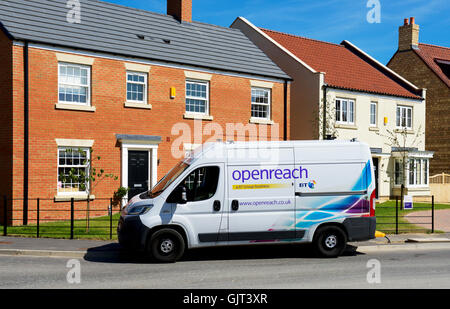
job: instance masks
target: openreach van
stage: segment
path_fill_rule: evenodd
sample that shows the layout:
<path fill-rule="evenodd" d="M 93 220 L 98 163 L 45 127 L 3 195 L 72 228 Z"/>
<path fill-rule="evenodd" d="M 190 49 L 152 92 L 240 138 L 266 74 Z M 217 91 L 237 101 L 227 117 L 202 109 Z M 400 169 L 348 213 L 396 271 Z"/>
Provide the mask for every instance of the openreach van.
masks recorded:
<path fill-rule="evenodd" d="M 181 258 L 186 249 L 202 247 L 284 243 L 311 243 L 319 254 L 326 257 L 336 257 L 342 253 L 348 241 L 360 241 L 374 238 L 376 222 L 375 213 L 375 185 L 373 168 L 369 146 L 365 143 L 349 141 L 290 141 L 286 142 L 264 142 L 210 143 L 198 148 L 188 157 L 177 164 L 153 189 L 132 198 L 122 211 L 118 227 L 119 242 L 125 247 L 147 251 L 156 260 L 164 262 L 174 262 Z"/>

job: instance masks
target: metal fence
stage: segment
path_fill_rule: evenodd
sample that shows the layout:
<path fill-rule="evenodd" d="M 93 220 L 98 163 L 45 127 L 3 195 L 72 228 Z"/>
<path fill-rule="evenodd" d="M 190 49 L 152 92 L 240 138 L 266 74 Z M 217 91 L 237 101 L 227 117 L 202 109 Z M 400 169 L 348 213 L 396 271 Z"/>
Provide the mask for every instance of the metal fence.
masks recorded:
<path fill-rule="evenodd" d="M 78 200 L 73 198 L 65 201 L 55 201 L 55 199 L 28 199 L 25 204 L 23 199 L 15 199 L 4 196 L 1 202 L 0 225 L 4 236 L 12 236 L 62 238 L 67 238 L 72 239 L 77 238 L 112 239 L 116 237 L 116 229 L 121 206 L 111 198 L 96 198 L 89 201 L 85 200 Z"/>
<path fill-rule="evenodd" d="M 404 208 L 403 201 L 400 197 L 395 197 L 395 204 L 391 202 L 385 203 L 382 205 L 377 205 L 376 209 L 377 225 L 377 230 L 387 233 L 393 233 L 397 234 L 402 233 L 420 232 L 435 233 L 435 207 L 434 196 L 431 196 L 429 202 L 414 203 L 413 209 L 409 210 Z"/>
<path fill-rule="evenodd" d="M 0 234 L 3 230 L 3 236 L 18 236 L 60 238 L 67 238 L 71 239 L 78 238 L 112 239 L 116 238 L 116 231 L 121 205 L 114 202 L 112 198 L 96 198 L 92 201 L 71 199 L 67 201 L 59 202 L 52 199 L 27 199 L 27 206 L 24 212 L 24 199 L 12 199 L 5 196 L 0 201 Z M 388 233 L 421 232 L 435 232 L 435 209 L 434 196 L 431 195 L 429 203 L 415 203 L 413 211 L 404 209 L 403 201 L 398 197 L 393 201 L 376 206 L 377 223 L 377 230 Z M 427 211 L 422 213 L 416 211 Z"/>

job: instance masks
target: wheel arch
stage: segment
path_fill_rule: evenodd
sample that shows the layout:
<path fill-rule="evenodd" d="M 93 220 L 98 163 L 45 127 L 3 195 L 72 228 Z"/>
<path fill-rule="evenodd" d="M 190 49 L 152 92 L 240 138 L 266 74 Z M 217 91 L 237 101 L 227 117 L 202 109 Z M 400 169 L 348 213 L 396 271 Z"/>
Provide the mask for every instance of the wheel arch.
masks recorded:
<path fill-rule="evenodd" d="M 349 238 L 349 236 L 348 231 L 346 227 L 343 222 L 337 222 L 333 221 L 335 222 L 325 222 L 318 225 L 316 227 L 311 238 L 311 240 L 312 242 L 315 238 L 317 234 L 317 231 L 325 227 L 337 227 L 341 229 L 345 234 L 348 240 Z"/>
<path fill-rule="evenodd" d="M 149 242 L 153 234 L 158 231 L 164 229 L 172 229 L 178 232 L 182 236 L 185 243 L 186 248 L 189 248 L 189 240 L 187 234 L 187 233 L 183 227 L 179 225 L 171 224 L 167 224 L 169 225 L 162 225 L 156 226 L 148 230 L 146 235 L 145 238 L 145 248 L 147 248 Z"/>

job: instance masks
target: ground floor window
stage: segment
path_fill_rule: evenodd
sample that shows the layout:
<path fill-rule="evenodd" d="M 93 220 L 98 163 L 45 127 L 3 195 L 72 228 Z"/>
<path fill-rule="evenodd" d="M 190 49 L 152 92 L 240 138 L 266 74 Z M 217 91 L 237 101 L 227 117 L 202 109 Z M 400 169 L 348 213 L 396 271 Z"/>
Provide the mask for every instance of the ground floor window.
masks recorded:
<path fill-rule="evenodd" d="M 429 158 L 406 158 L 406 167 L 407 182 L 408 186 L 421 186 L 428 185 L 429 169 Z M 403 180 L 403 172 L 404 168 L 402 159 L 396 159 L 394 169 L 395 167 L 395 185 L 401 185 Z"/>
<path fill-rule="evenodd" d="M 80 148 L 60 147 L 58 150 L 58 193 L 86 193 L 87 191 L 88 183 L 84 180 L 88 174 L 88 165 L 90 152 L 90 148 Z"/>

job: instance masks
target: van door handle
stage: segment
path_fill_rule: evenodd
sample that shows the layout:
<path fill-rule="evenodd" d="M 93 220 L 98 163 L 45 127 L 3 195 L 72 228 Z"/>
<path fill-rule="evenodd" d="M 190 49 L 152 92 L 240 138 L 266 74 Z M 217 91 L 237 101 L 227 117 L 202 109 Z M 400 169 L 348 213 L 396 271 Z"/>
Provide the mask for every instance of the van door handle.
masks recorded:
<path fill-rule="evenodd" d="M 216 200 L 215 202 L 214 200 L 213 207 L 214 211 L 220 211 L 221 207 L 221 205 L 220 201 Z"/>
<path fill-rule="evenodd" d="M 239 208 L 239 204 L 238 200 L 233 200 L 232 203 L 232 209 L 233 211 L 237 211 Z"/>

